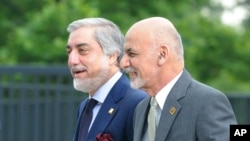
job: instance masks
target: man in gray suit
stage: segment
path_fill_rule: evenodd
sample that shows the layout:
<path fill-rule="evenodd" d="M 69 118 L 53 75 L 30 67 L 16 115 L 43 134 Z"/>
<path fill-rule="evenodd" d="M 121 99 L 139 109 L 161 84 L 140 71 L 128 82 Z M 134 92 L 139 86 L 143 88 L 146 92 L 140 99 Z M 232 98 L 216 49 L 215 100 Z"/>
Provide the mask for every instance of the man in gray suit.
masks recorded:
<path fill-rule="evenodd" d="M 231 124 L 237 124 L 236 118 L 228 98 L 220 91 L 199 82 L 193 79 L 184 66 L 184 53 L 181 38 L 178 32 L 172 23 L 167 19 L 160 17 L 152 17 L 135 23 L 128 31 L 125 37 L 125 41 L 124 48 L 126 52 L 122 58 L 120 65 L 130 76 L 131 80 L 131 84 L 133 87 L 142 89 L 146 91 L 150 97 L 143 100 L 136 108 L 134 119 L 134 141 L 229 141 L 229 129 Z M 155 103 L 150 106 L 150 103 Z"/>

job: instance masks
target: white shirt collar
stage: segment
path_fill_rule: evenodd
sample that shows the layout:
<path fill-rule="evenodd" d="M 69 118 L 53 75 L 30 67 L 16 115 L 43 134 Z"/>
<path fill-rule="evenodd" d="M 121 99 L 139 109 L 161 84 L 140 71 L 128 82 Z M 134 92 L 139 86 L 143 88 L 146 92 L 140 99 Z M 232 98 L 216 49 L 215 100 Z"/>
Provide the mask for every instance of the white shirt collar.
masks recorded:
<path fill-rule="evenodd" d="M 157 93 L 155 97 L 158 104 L 161 110 L 162 110 L 165 103 L 166 99 L 169 94 L 169 93 L 174 85 L 177 81 L 181 75 L 183 71 L 181 71 L 177 76 L 166 85 Z"/>
<path fill-rule="evenodd" d="M 100 103 L 103 103 L 108 94 L 112 88 L 122 75 L 123 74 L 119 71 L 113 75 L 108 81 L 97 90 L 93 97 L 96 100 Z"/>

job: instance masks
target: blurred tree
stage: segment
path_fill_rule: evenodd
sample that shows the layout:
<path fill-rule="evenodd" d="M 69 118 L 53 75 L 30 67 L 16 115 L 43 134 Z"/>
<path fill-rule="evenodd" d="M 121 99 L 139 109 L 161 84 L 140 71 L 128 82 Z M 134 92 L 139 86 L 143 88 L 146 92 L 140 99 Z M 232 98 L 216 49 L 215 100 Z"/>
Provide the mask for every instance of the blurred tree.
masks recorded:
<path fill-rule="evenodd" d="M 28 21 L 21 26 L 17 26 L 14 31 L 11 35 L 10 41 L 6 43 L 8 47 L 9 54 L 6 59 L 11 58 L 15 58 L 9 63 L 42 63 L 42 64 L 66 62 L 65 50 L 67 35 L 66 28 L 70 21 L 80 18 L 90 16 L 96 15 L 96 10 L 92 8 L 78 0 L 79 1 L 65 2 L 49 2 L 45 5 L 39 10 L 25 14 L 25 20 Z"/>
<path fill-rule="evenodd" d="M 243 25 L 244 27 L 249 29 L 250 27 L 250 12 L 249 14 L 250 8 L 250 1 L 248 0 L 236 0 L 237 4 L 237 6 L 239 6 L 245 9 L 247 9 L 245 10 L 249 12 L 247 14 L 245 18 L 244 20 L 243 18 Z"/>
<path fill-rule="evenodd" d="M 1 0 L 0 10 L 1 8 L 0 17 L 1 21 L 0 26 L 0 32 L 3 34 L 0 34 L 0 63 L 3 64 L 8 64 L 16 62 L 16 60 L 15 53 L 14 55 L 10 49 L 9 49 L 7 44 L 10 42 L 15 42 L 15 38 L 13 38 L 13 35 L 17 27 L 21 27 L 22 26 L 27 22 L 28 22 L 26 18 L 25 19 L 28 10 L 28 14 L 39 10 L 47 3 L 45 0 L 41 1 L 38 1 L 34 3 L 34 1 L 30 0 L 15 1 L 13 0 Z"/>
<path fill-rule="evenodd" d="M 86 17 L 103 17 L 111 20 L 118 24 L 123 32 L 126 33 L 127 29 L 136 21 L 152 16 L 161 16 L 170 19 L 175 25 L 182 36 L 185 54 L 186 67 L 196 79 L 225 91 L 250 91 L 249 84 L 250 77 L 248 73 L 249 67 L 249 59 L 248 55 L 250 43 L 247 38 L 250 33 L 248 32 L 249 26 L 246 24 L 244 32 L 238 32 L 235 28 L 227 26 L 221 23 L 220 18 L 223 8 L 222 6 L 217 4 L 210 0 L 190 0 L 186 1 L 166 0 L 146 0 L 142 1 L 134 0 L 105 0 L 105 2 L 97 0 L 54 0 L 56 1 L 46 0 L 40 1 L 35 3 L 31 0 L 19 1 L 7 0 L 3 0 L 0 6 L 1 11 L 0 16 L 1 21 L 0 26 L 0 32 L 5 33 L 0 35 L 0 64 L 18 64 L 22 63 L 37 64 L 66 64 L 65 46 L 67 41 L 68 34 L 66 30 L 67 25 L 74 20 Z"/>

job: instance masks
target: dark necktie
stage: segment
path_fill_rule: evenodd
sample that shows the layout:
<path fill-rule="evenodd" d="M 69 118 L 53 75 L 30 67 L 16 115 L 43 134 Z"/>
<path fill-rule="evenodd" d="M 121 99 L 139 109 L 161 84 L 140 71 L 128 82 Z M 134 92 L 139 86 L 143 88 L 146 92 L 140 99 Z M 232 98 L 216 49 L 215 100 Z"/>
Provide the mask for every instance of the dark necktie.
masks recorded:
<path fill-rule="evenodd" d="M 79 131 L 78 136 L 78 141 L 85 141 L 87 136 L 89 127 L 92 120 L 93 113 L 93 109 L 98 102 L 99 101 L 95 101 L 97 100 L 91 98 L 90 101 L 89 99 L 85 107 L 84 113 L 83 113 L 81 118 Z"/>

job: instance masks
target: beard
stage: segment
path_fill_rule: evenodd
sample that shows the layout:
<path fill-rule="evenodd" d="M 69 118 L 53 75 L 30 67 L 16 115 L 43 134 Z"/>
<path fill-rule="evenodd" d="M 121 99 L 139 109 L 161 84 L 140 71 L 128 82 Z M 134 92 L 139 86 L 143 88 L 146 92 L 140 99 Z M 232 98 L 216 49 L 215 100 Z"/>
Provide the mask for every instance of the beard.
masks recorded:
<path fill-rule="evenodd" d="M 104 84 L 107 79 L 108 75 L 109 77 L 108 60 L 107 62 L 104 58 L 103 60 L 102 67 L 99 72 L 95 77 L 89 78 L 83 78 L 85 79 L 79 78 L 74 78 L 73 83 L 75 89 L 83 92 L 88 93 L 95 91 L 100 87 L 102 87 L 100 86 Z"/>
<path fill-rule="evenodd" d="M 130 84 L 132 88 L 140 88 L 144 86 L 146 82 L 146 81 L 142 79 L 138 74 L 137 76 L 136 76 L 131 79 Z M 128 73 L 132 73 L 139 74 L 137 73 L 136 73 L 135 69 L 134 69 L 130 67 L 129 68 L 125 68 L 124 71 L 124 72 Z"/>
<path fill-rule="evenodd" d="M 134 88 L 140 88 L 144 86 L 145 85 L 145 81 L 139 77 L 136 78 L 132 81 L 130 83 L 131 87 Z"/>

